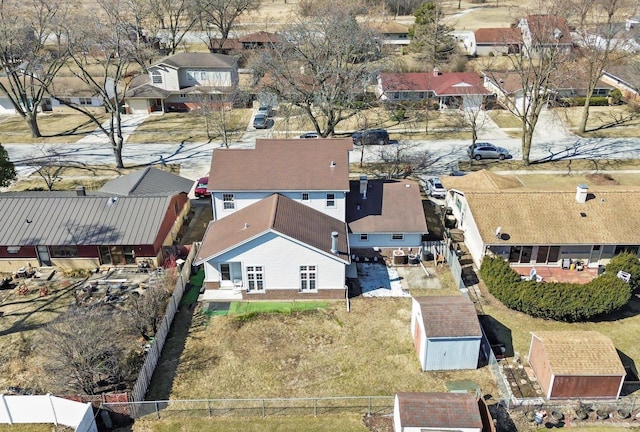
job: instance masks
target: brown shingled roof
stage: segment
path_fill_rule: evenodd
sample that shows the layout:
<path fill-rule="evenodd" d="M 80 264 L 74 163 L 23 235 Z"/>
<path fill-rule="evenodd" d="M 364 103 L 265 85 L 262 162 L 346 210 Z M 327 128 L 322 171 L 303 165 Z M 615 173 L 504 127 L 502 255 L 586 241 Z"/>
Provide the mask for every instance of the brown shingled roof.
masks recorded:
<path fill-rule="evenodd" d="M 504 190 L 500 192 L 464 192 L 465 197 L 471 209 L 473 219 L 478 227 L 481 237 L 486 244 L 550 245 L 569 244 L 640 244 L 640 190 L 628 188 L 624 186 L 597 187 L 589 190 L 588 200 L 584 203 L 576 202 L 576 191 L 550 191 L 526 189 Z M 494 232 L 499 225 L 506 236 L 497 241 Z"/>
<path fill-rule="evenodd" d="M 474 31 L 477 46 L 478 45 L 513 45 L 522 44 L 522 36 L 521 31 L 517 28 L 508 27 L 506 28 L 480 28 Z"/>
<path fill-rule="evenodd" d="M 368 180 L 367 198 L 363 199 L 360 189 L 360 181 L 352 180 L 350 184 L 350 191 L 347 197 L 347 221 L 350 231 L 356 233 L 391 233 L 395 232 L 418 233 L 428 233 L 423 206 L 418 184 L 412 181 L 404 180 Z"/>
<path fill-rule="evenodd" d="M 402 392 L 396 394 L 399 407 L 399 416 L 402 427 L 450 429 L 454 430 L 468 428 L 482 428 L 482 423 L 476 398 L 472 395 L 467 393 L 432 393 Z"/>
<path fill-rule="evenodd" d="M 425 330 L 425 335 L 427 338 L 438 337 L 457 337 L 482 336 L 481 330 L 475 307 L 471 301 L 462 295 L 455 296 L 426 296 L 413 298 L 420 304 Z"/>
<path fill-rule="evenodd" d="M 542 331 L 533 333 L 532 336 L 540 340 L 544 349 L 550 368 L 554 375 L 605 375 L 624 376 L 626 372 L 614 345 L 611 339 L 595 331 Z"/>
<path fill-rule="evenodd" d="M 345 262 L 349 262 L 349 251 L 346 224 L 341 221 L 316 210 L 308 206 L 297 202 L 278 194 L 274 194 L 223 218 L 210 223 L 204 236 L 196 261 L 201 262 L 208 260 L 252 239 L 270 232 L 274 232 L 310 246 Z M 338 232 L 338 256 L 331 253 L 331 235 L 334 231 Z"/>
<path fill-rule="evenodd" d="M 257 139 L 255 149 L 214 149 L 209 176 L 209 190 L 218 191 L 349 191 L 349 180 L 348 151 L 353 148 L 352 139 L 317 139 L 311 140 L 289 139 Z"/>

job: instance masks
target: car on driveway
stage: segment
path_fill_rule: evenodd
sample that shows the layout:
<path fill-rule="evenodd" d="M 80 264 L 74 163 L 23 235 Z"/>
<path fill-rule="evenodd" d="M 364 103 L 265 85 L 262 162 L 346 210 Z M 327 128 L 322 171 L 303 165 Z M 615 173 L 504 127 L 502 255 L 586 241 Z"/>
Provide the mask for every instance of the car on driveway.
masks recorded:
<path fill-rule="evenodd" d="M 427 179 L 426 183 L 428 195 L 435 198 L 444 198 L 446 194 L 446 190 L 440 181 L 439 177 L 432 177 Z"/>
<path fill-rule="evenodd" d="M 485 142 L 478 142 L 474 145 L 467 147 L 467 155 L 471 158 L 476 160 L 487 159 L 497 159 L 501 160 L 508 159 L 512 157 L 507 149 L 493 145 L 493 144 Z"/>
<path fill-rule="evenodd" d="M 304 139 L 308 139 L 319 138 L 319 134 L 316 132 L 306 132 L 299 136 L 299 138 Z"/>
<path fill-rule="evenodd" d="M 210 196 L 210 192 L 207 190 L 208 184 L 208 177 L 203 177 L 199 179 L 194 192 L 196 198 L 206 197 Z"/>
<path fill-rule="evenodd" d="M 387 130 L 383 129 L 368 129 L 368 130 L 355 131 L 352 135 L 353 145 L 384 145 L 389 144 L 389 135 Z"/>
<path fill-rule="evenodd" d="M 264 114 L 259 113 L 255 115 L 253 122 L 253 127 L 256 129 L 264 129 L 268 128 L 268 119 L 266 115 Z"/>
<path fill-rule="evenodd" d="M 272 110 L 271 106 L 266 105 L 262 105 L 258 108 L 257 113 L 258 114 L 263 114 L 267 117 L 269 117 L 271 114 L 271 110 Z"/>

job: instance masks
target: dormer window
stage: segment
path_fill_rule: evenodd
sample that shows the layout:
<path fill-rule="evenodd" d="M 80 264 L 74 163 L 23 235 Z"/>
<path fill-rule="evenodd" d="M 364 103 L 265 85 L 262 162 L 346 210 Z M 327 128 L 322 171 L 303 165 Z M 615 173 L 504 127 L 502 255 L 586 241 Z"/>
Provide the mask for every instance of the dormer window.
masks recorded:
<path fill-rule="evenodd" d="M 158 71 L 152 71 L 151 73 L 152 83 L 155 84 L 162 84 L 163 82 L 163 78 L 160 72 Z"/>

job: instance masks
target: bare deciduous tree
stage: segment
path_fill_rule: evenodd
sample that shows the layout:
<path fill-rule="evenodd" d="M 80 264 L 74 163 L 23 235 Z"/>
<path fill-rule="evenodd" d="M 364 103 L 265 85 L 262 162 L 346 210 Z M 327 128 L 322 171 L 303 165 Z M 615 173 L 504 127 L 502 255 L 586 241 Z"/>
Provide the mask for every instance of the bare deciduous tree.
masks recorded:
<path fill-rule="evenodd" d="M 229 37 L 231 31 L 235 24 L 237 18 L 245 13 L 257 10 L 260 4 L 260 0 L 197 0 L 202 27 L 209 37 L 208 44 L 211 51 L 215 52 L 221 48 Z M 212 30 L 220 37 L 213 38 Z"/>
<path fill-rule="evenodd" d="M 432 165 L 433 161 L 432 155 L 429 151 L 419 149 L 419 143 L 406 141 L 400 141 L 398 143 L 380 147 L 379 152 L 379 158 L 380 162 L 371 164 L 371 169 L 376 176 L 384 178 L 405 178 L 410 175 L 423 173 Z"/>
<path fill-rule="evenodd" d="M 175 280 L 171 278 L 159 278 L 155 282 L 151 282 L 141 295 L 132 297 L 131 302 L 128 312 L 133 326 L 145 340 L 150 340 L 156 333 L 159 327 L 165 311 L 172 286 Z"/>
<path fill-rule="evenodd" d="M 37 146 L 36 153 L 29 159 L 29 165 L 34 169 L 36 174 L 41 177 L 49 191 L 53 190 L 56 183 L 62 180 L 61 174 L 68 165 L 63 159 L 59 151 L 55 147 L 44 145 Z"/>
<path fill-rule="evenodd" d="M 199 6 L 196 0 L 148 0 L 152 15 L 152 25 L 150 22 L 150 30 L 152 34 L 160 39 L 169 55 L 174 54 L 187 33 L 196 25 L 200 18 L 200 11 Z"/>
<path fill-rule="evenodd" d="M 47 38 L 52 34 L 61 34 L 59 15 L 65 14 L 66 6 L 61 3 L 50 0 L 30 0 L 25 2 L 14 0 L 3 0 L 0 9 L 0 64 L 6 77 L 6 81 L 0 81 L 0 91 L 8 97 L 14 109 L 28 124 L 33 137 L 42 137 L 37 121 L 37 116 L 45 97 L 47 88 L 66 61 L 66 47 L 61 43 L 61 38 L 57 38 L 58 43 L 48 43 Z"/>
<path fill-rule="evenodd" d="M 234 103 L 240 98 L 240 94 L 236 92 L 229 94 L 202 93 L 198 95 L 197 108 L 194 114 L 200 116 L 204 121 L 205 126 L 208 139 L 220 138 L 222 146 L 229 147 L 229 142 L 240 135 L 242 131 L 246 129 L 246 125 L 232 110 Z"/>
<path fill-rule="evenodd" d="M 38 349 L 45 358 L 43 365 L 56 387 L 64 391 L 80 392 L 86 394 L 95 394 L 101 384 L 116 384 L 121 382 L 126 372 L 121 363 L 125 353 L 117 341 L 124 336 L 120 321 L 114 318 L 112 312 L 104 307 L 93 307 L 91 308 L 75 308 L 51 323 L 44 328 L 44 336 L 39 340 Z"/>
<path fill-rule="evenodd" d="M 576 18 L 575 34 L 577 35 L 580 56 L 577 60 L 577 66 L 585 71 L 586 90 L 584 106 L 578 129 L 580 133 L 585 132 L 589 116 L 589 108 L 592 96 L 605 67 L 613 64 L 628 53 L 624 50 L 628 42 L 626 35 L 621 34 L 621 24 L 628 15 L 631 6 L 627 0 L 573 0 L 571 5 Z"/>
<path fill-rule="evenodd" d="M 354 14 L 343 4 L 339 6 L 331 1 L 306 20 L 299 19 L 281 33 L 281 40 L 270 50 L 266 50 L 256 58 L 253 66 L 255 78 L 262 88 L 278 96 L 280 100 L 302 108 L 313 124 L 315 131 L 323 137 L 333 135 L 338 124 L 354 115 L 366 105 L 365 88 L 376 75 L 376 68 L 371 60 L 379 58 L 380 54 L 373 31 L 357 22 Z"/>

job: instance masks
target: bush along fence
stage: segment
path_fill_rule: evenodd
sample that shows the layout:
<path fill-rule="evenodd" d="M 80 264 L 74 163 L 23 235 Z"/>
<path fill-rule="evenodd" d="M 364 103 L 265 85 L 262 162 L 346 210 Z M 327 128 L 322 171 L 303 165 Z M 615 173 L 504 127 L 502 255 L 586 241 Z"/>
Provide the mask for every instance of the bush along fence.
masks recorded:
<path fill-rule="evenodd" d="M 149 346 L 145 358 L 143 365 L 131 392 L 131 401 L 136 402 L 143 401 L 162 350 L 173 319 L 178 308 L 191 274 L 191 266 L 200 245 L 199 243 L 193 243 L 190 251 L 185 261 L 182 265 L 173 293 L 168 303 L 164 317 L 154 339 Z"/>
<path fill-rule="evenodd" d="M 106 403 L 102 405 L 103 409 L 119 413 L 127 411 L 131 413 L 131 418 L 139 418 L 143 417 L 159 419 L 190 417 L 215 417 L 219 416 L 240 417 L 263 417 L 281 415 L 311 415 L 316 416 L 341 413 L 376 414 L 392 414 L 394 404 L 394 396 L 360 396 L 348 397 L 288 398 L 245 399 L 172 400 L 168 401 L 144 401 L 124 403 Z"/>

